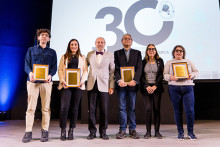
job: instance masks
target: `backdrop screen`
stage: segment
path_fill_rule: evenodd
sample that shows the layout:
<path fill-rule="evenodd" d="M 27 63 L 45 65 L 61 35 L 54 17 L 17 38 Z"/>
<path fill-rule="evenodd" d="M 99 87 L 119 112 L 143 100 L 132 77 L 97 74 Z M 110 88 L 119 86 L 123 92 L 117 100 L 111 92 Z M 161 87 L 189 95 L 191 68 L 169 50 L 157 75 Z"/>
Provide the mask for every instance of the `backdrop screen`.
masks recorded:
<path fill-rule="evenodd" d="M 74 38 L 79 41 L 82 54 L 86 56 L 88 52 L 94 49 L 95 45 L 95 41 L 97 37 L 104 37 L 106 41 L 105 49 L 111 52 L 122 48 L 121 39 L 124 33 L 128 33 L 132 35 L 133 41 L 132 48 L 142 51 L 142 57 L 144 59 L 146 47 L 149 43 L 155 44 L 159 54 L 163 58 L 165 63 L 172 58 L 172 51 L 175 45 L 183 45 L 186 50 L 186 59 L 192 60 L 200 72 L 198 79 L 220 79 L 220 28 L 220 19 L 219 0 L 186 0 L 182 1 L 172 0 L 106 0 L 67 0 L 63 1 L 59 0 L 53 0 L 51 31 L 52 36 L 50 46 L 57 51 L 58 63 L 59 63 L 61 57 L 66 51 L 67 45 L 70 39 Z M 54 80 L 59 80 L 57 73 L 54 78 Z"/>

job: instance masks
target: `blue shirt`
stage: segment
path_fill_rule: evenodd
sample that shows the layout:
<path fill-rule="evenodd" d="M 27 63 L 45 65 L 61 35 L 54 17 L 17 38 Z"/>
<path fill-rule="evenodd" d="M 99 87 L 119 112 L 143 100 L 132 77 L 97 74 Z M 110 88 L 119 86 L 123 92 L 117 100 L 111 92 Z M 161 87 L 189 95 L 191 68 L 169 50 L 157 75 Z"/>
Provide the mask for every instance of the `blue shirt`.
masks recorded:
<path fill-rule="evenodd" d="M 40 45 L 39 45 L 32 47 L 28 48 L 28 50 L 25 59 L 25 71 L 28 75 L 27 81 L 28 80 L 29 82 L 29 73 L 32 72 L 33 72 L 33 64 L 40 64 L 49 65 L 49 75 L 53 76 L 54 75 L 56 74 L 57 68 L 57 56 L 55 50 L 51 49 L 52 48 L 47 47 L 43 49 Z"/>

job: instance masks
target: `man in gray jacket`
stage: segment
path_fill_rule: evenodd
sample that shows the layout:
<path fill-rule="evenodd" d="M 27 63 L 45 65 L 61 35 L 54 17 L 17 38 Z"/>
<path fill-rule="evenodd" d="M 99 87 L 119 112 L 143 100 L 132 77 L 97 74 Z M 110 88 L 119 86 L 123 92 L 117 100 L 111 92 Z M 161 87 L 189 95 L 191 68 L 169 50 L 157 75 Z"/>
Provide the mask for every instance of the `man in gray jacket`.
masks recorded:
<path fill-rule="evenodd" d="M 107 140 L 110 138 L 106 135 L 106 130 L 108 126 L 108 111 L 109 95 L 113 94 L 114 88 L 114 72 L 115 66 L 114 61 L 114 57 L 113 53 L 109 52 L 104 49 L 105 45 L 105 41 L 104 38 L 100 37 L 98 38 L 97 38 L 95 43 L 96 47 L 96 50 L 89 52 L 87 56 L 87 60 L 89 68 L 89 72 L 87 84 L 88 95 L 89 111 L 89 129 L 90 133 L 87 139 L 90 140 L 96 137 L 96 134 L 97 130 L 95 124 L 96 126 L 96 107 L 97 101 L 99 102 L 100 114 L 100 123 L 99 128 L 100 138 L 104 138 L 102 139 Z"/>

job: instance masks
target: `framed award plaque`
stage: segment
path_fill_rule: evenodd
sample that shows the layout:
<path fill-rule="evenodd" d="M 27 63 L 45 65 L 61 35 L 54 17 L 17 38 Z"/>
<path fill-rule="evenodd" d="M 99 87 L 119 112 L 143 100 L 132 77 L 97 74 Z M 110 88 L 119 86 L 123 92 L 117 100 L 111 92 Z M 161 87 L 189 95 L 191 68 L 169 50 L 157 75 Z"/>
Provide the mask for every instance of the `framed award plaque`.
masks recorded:
<path fill-rule="evenodd" d="M 172 64 L 174 75 L 177 79 L 185 79 L 189 78 L 189 76 L 187 62 L 181 62 L 179 63 L 172 63 Z"/>
<path fill-rule="evenodd" d="M 65 78 L 66 81 L 66 87 L 79 87 L 80 85 L 80 69 L 66 69 L 66 77 L 65 75 L 66 79 Z"/>
<path fill-rule="evenodd" d="M 133 80 L 135 72 L 134 74 L 134 67 L 122 67 L 120 68 L 121 70 L 121 78 L 124 83 L 128 83 Z"/>
<path fill-rule="evenodd" d="M 48 68 L 49 70 L 49 65 L 35 64 L 33 64 L 33 69 L 34 79 L 36 80 L 43 81 L 47 80 L 48 76 L 48 71 L 49 73 Z"/>

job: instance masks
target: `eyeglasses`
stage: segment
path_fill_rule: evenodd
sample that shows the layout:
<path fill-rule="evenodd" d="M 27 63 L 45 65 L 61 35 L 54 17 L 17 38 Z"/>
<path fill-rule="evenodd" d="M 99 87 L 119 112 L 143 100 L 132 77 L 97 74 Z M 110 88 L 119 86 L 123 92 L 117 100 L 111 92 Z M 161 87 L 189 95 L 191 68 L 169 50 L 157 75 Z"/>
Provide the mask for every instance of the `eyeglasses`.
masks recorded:
<path fill-rule="evenodd" d="M 157 49 L 155 48 L 147 48 L 148 51 L 155 51 Z"/>
<path fill-rule="evenodd" d="M 132 38 L 123 38 L 123 40 L 132 40 Z"/>
<path fill-rule="evenodd" d="M 175 52 L 183 53 L 183 50 L 175 50 Z"/>

